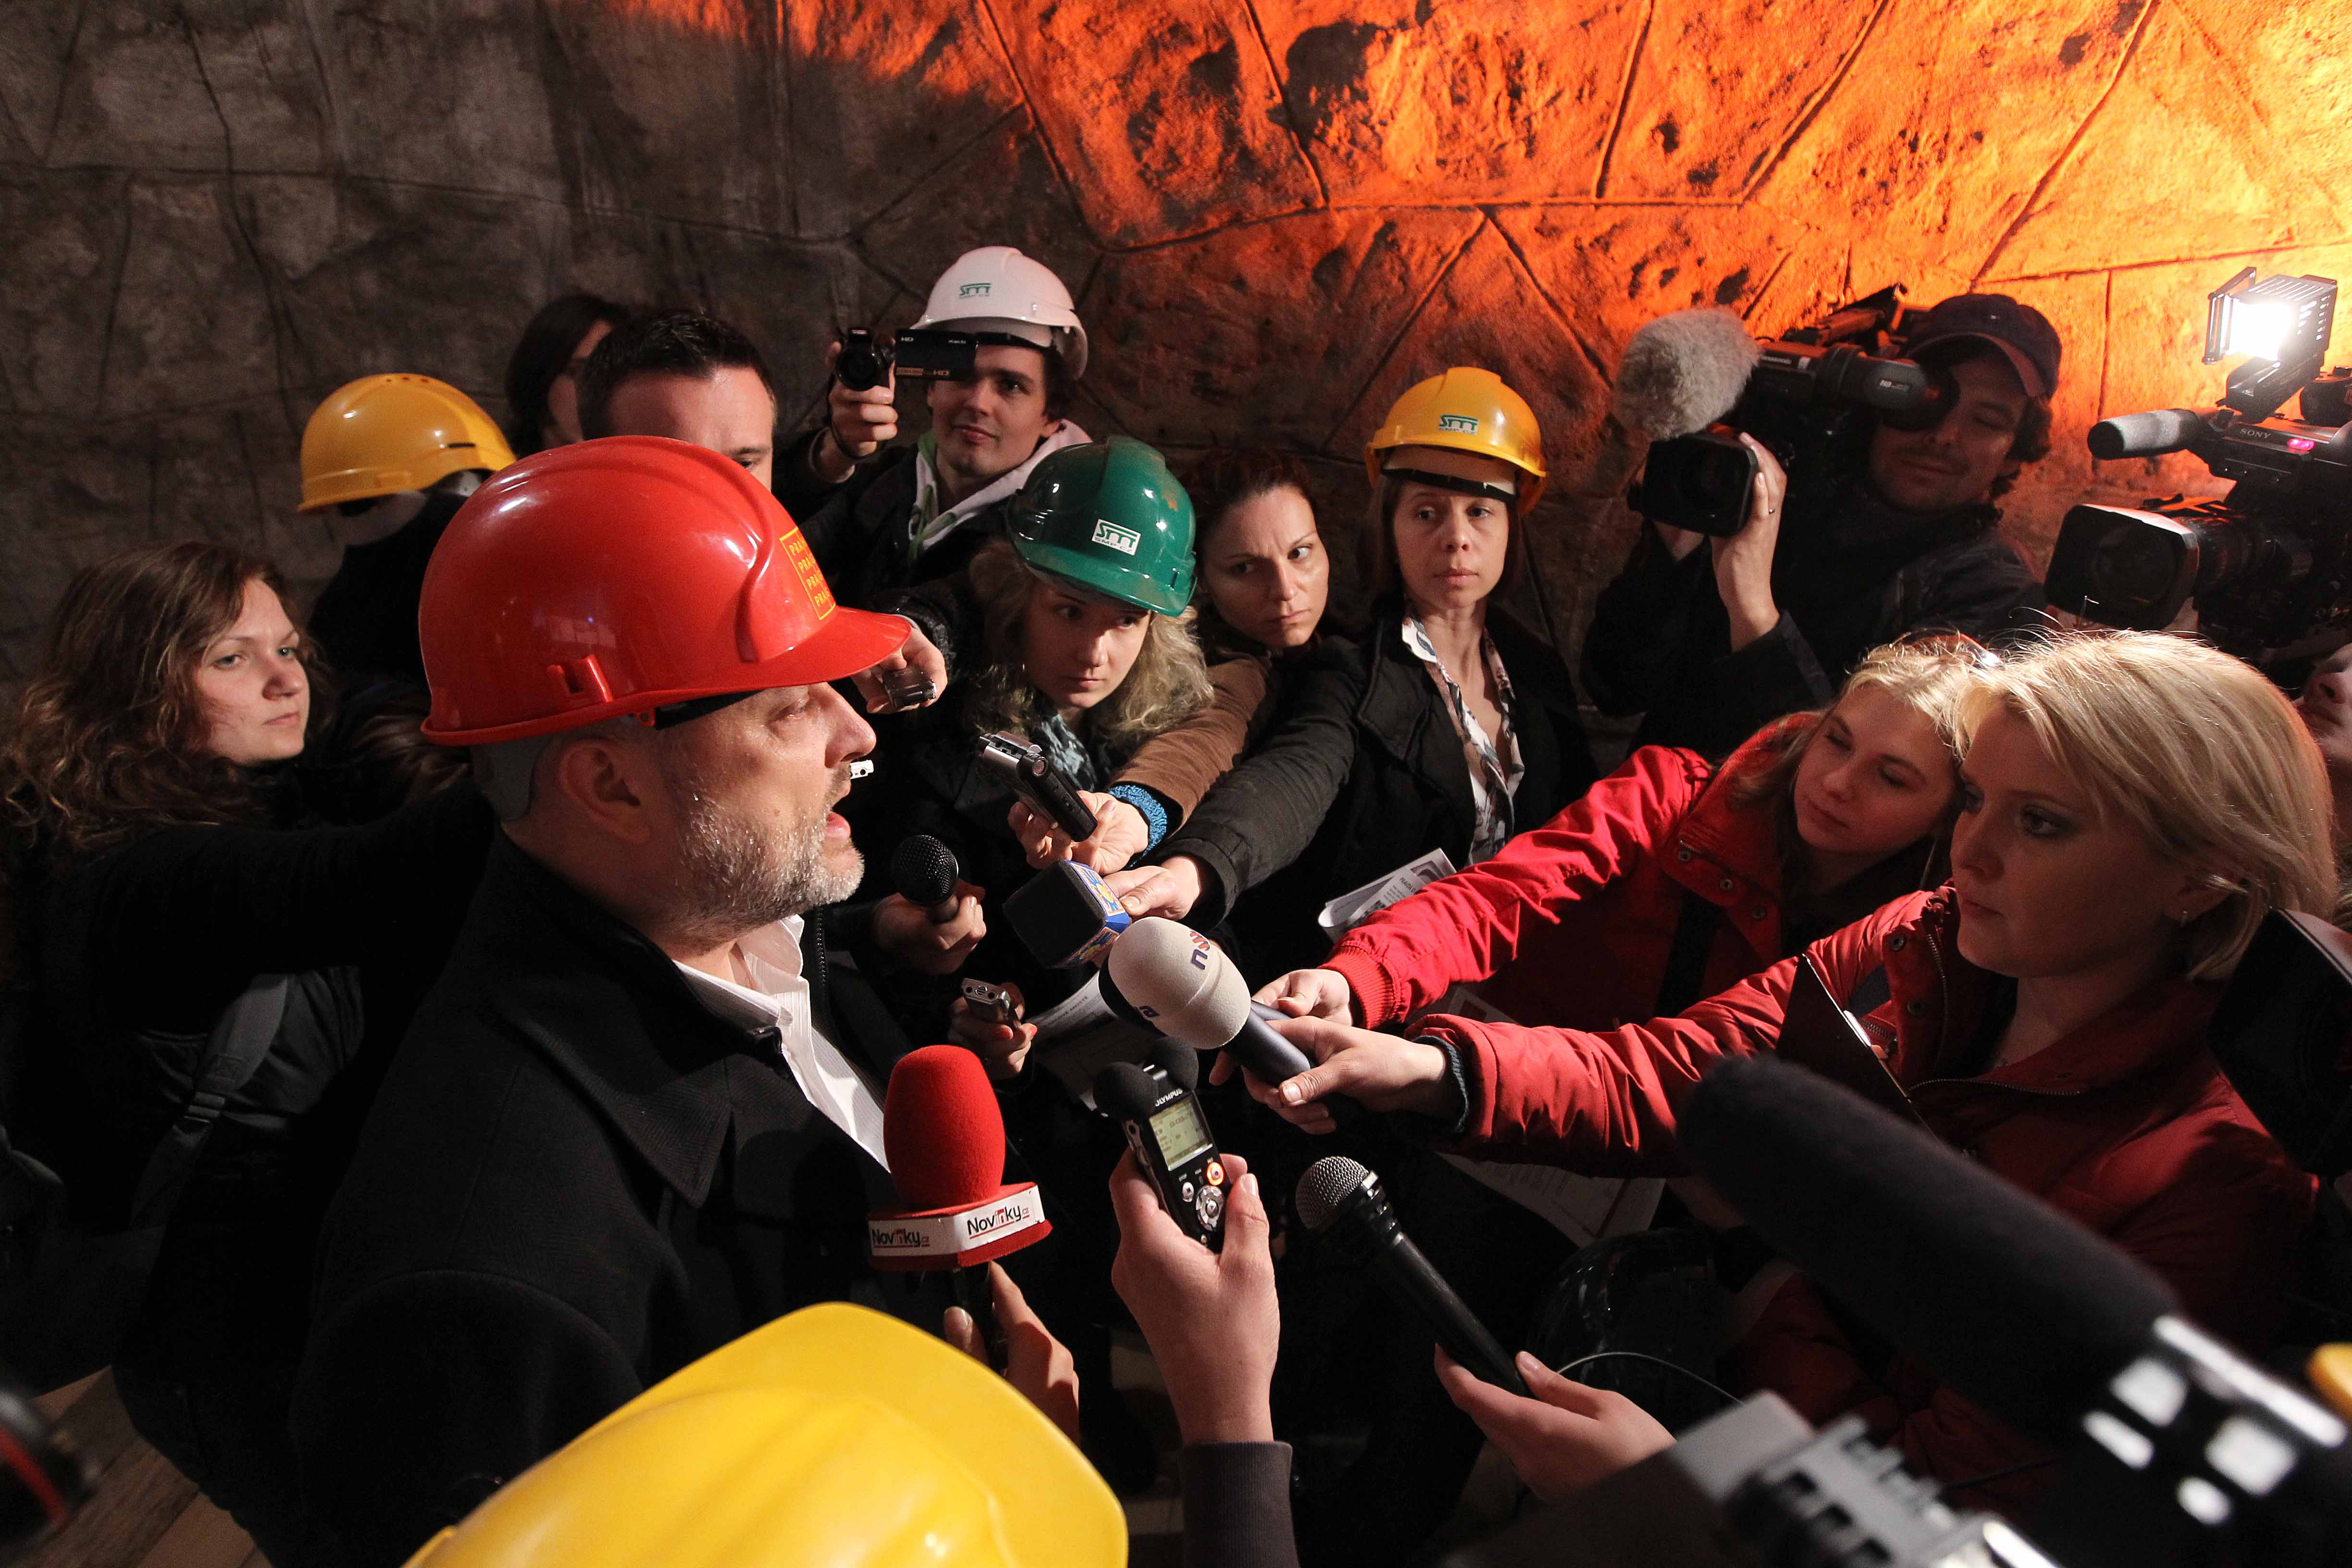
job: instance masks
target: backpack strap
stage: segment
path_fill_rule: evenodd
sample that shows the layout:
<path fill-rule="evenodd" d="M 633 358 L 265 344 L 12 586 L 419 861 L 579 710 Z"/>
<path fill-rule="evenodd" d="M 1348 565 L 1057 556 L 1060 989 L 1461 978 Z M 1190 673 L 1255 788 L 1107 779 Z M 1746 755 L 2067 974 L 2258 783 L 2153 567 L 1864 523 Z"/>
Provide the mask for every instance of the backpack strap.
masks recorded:
<path fill-rule="evenodd" d="M 210 1034 L 191 1098 L 152 1151 L 134 1193 L 131 1214 L 132 1226 L 157 1225 L 169 1216 L 203 1147 L 229 1100 L 247 1083 L 275 1044 L 286 1009 L 290 983 L 285 974 L 258 975 L 221 1014 Z"/>

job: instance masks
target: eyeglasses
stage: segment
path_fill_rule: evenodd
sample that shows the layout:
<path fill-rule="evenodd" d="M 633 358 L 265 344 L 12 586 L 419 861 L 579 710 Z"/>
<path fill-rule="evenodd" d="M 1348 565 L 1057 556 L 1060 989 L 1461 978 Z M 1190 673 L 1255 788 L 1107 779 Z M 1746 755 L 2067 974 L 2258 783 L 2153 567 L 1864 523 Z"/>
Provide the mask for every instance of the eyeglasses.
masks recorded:
<path fill-rule="evenodd" d="M 1896 637 L 1890 646 L 1927 654 L 1963 657 L 1979 669 L 1990 670 L 2001 668 L 2000 655 L 1966 634 L 1948 629 L 1914 631 Z"/>

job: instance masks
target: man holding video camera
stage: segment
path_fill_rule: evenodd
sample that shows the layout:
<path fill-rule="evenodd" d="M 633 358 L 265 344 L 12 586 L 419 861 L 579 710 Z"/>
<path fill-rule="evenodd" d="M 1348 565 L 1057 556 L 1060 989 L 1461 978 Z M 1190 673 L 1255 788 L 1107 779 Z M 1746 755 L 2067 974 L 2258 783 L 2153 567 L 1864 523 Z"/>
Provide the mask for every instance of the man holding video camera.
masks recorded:
<path fill-rule="evenodd" d="M 1067 415 L 1071 390 L 1087 365 L 1087 338 L 1067 289 L 1049 268 L 1008 246 L 967 251 L 937 279 L 921 319 L 900 338 L 898 368 L 868 348 L 856 357 L 872 361 L 854 370 L 835 344 L 826 422 L 793 446 L 778 463 L 776 493 L 803 529 L 824 573 L 848 605 L 871 605 L 887 591 L 953 574 L 1000 530 L 1002 509 L 1046 454 L 1090 439 Z M 931 426 L 915 446 L 884 449 L 898 432 L 895 399 L 898 374 L 925 376 Z M 969 363 L 961 363 L 944 338 L 970 340 Z M 918 357 L 918 344 L 945 351 L 939 360 Z"/>
<path fill-rule="evenodd" d="M 1744 527 L 1719 539 L 1657 522 L 1643 529 L 1625 567 L 1599 597 L 1583 651 L 1586 685 L 1603 712 L 1645 715 L 1634 743 L 1678 744 L 1720 758 L 1780 714 L 1825 705 L 1864 652 L 1911 631 L 1952 629 L 1983 638 L 2022 627 L 2043 603 L 2040 582 L 2000 531 L 1997 501 L 2026 465 L 2046 455 L 2062 348 L 2056 331 L 2041 313 L 2004 295 L 1954 296 L 1905 325 L 1901 349 L 1934 374 L 1949 377 L 1943 416 L 1925 429 L 1904 430 L 1883 419 L 1869 432 L 1865 469 L 1838 480 L 1839 495 L 1804 508 L 1801 524 L 1782 530 L 1785 472 L 1760 441 L 1740 436 L 1758 461 Z"/>

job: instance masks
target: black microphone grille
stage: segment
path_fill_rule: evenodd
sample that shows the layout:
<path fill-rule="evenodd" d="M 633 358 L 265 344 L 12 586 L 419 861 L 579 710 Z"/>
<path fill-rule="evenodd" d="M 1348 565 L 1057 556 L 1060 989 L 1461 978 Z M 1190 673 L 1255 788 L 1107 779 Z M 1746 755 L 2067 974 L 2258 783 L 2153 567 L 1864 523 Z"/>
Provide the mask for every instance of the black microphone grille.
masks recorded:
<path fill-rule="evenodd" d="M 1312 1232 L 1321 1232 L 1329 1226 L 1348 1195 L 1361 1186 L 1371 1172 L 1356 1160 L 1338 1155 L 1322 1158 L 1304 1172 L 1295 1190 L 1295 1205 L 1300 1221 Z"/>
<path fill-rule="evenodd" d="M 912 903 L 929 907 L 945 900 L 952 895 L 961 870 L 953 852 L 936 837 L 917 834 L 902 840 L 891 857 L 891 877 L 897 890 Z"/>

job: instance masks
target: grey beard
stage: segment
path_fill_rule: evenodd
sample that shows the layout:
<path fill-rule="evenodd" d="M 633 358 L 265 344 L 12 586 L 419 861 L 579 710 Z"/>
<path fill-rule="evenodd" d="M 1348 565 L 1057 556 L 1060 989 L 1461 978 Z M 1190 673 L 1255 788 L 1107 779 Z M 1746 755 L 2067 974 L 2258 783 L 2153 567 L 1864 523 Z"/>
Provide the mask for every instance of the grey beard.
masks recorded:
<path fill-rule="evenodd" d="M 681 815 L 682 840 L 678 880 L 680 906 L 674 918 L 681 934 L 718 945 L 781 920 L 851 897 L 863 876 L 862 856 L 836 874 L 825 867 L 823 817 L 784 845 L 764 836 L 709 796 L 688 768 L 664 769 Z"/>

